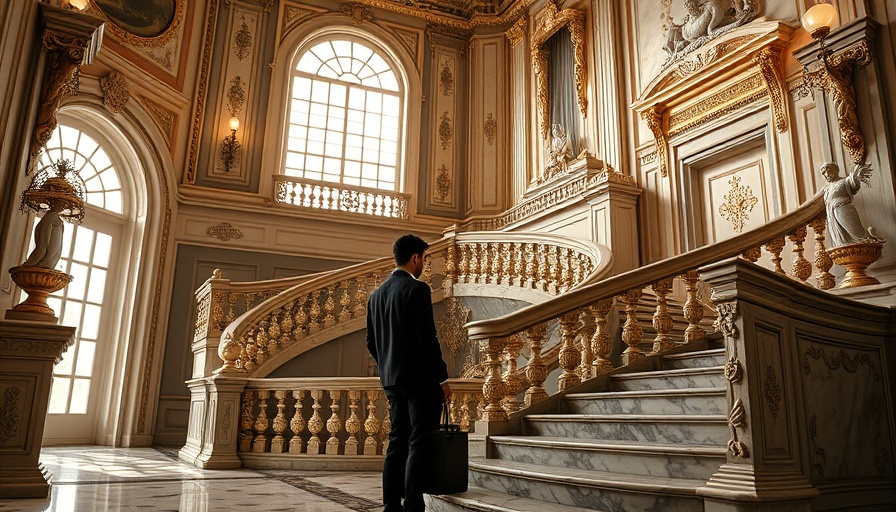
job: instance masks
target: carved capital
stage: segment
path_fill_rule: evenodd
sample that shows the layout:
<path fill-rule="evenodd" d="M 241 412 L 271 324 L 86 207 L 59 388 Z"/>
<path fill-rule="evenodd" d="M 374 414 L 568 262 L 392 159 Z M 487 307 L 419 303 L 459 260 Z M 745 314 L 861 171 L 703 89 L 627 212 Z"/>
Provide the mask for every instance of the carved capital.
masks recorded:
<path fill-rule="evenodd" d="M 661 176 L 666 177 L 668 173 L 668 147 L 667 136 L 664 129 L 664 114 L 665 110 L 662 105 L 657 104 L 647 109 L 641 113 L 642 120 L 644 119 L 655 138 L 656 150 L 658 158 L 658 164 Z"/>
<path fill-rule="evenodd" d="M 523 41 L 528 31 L 529 21 L 529 17 L 523 14 L 505 33 L 505 35 L 513 48 Z"/>

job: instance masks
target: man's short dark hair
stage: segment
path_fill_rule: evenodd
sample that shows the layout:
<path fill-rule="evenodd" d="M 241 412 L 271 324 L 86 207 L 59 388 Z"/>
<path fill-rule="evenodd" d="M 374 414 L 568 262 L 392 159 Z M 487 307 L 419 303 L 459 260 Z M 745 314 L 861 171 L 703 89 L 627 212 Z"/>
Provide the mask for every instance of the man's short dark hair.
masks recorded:
<path fill-rule="evenodd" d="M 397 265 L 401 266 L 405 264 L 411 259 L 414 254 L 422 254 L 428 249 L 429 244 L 417 236 L 410 234 L 405 234 L 396 240 L 393 246 L 393 254 Z"/>

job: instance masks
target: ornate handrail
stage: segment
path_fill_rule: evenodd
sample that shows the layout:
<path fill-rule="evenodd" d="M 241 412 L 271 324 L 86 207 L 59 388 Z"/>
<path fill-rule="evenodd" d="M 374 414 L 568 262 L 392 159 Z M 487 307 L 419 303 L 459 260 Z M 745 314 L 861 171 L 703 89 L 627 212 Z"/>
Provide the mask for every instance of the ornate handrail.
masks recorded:
<path fill-rule="evenodd" d="M 294 207 L 323 210 L 332 210 L 378 217 L 401 219 L 409 219 L 409 208 L 410 194 L 395 192 L 372 188 L 335 183 L 326 183 L 277 174 L 274 178 L 274 195 L 273 200 L 275 204 Z"/>
<path fill-rule="evenodd" d="M 651 287 L 657 300 L 652 326 L 656 333 L 652 352 L 657 353 L 672 349 L 678 342 L 670 335 L 673 323 L 667 297 L 672 291 L 675 278 L 683 282 L 687 297 L 681 313 L 688 322 L 683 343 L 702 339 L 705 333 L 701 326 L 705 307 L 698 301 L 699 279 L 697 268 L 727 258 L 740 255 L 754 263 L 761 256 L 759 246 L 764 244 L 777 273 L 786 274 L 781 264 L 781 253 L 790 239 L 793 253 L 792 275 L 806 284 L 813 266 L 803 255 L 808 224 L 814 231 L 818 288 L 832 288 L 834 279 L 828 271 L 833 265 L 824 248 L 825 227 L 823 193 L 819 192 L 798 209 L 773 220 L 761 227 L 719 242 L 594 283 L 581 286 L 542 303 L 529 306 L 502 317 L 466 323 L 470 340 L 486 346 L 488 373 L 482 390 L 487 403 L 483 416 L 486 421 L 506 421 L 508 412 L 516 412 L 516 396 L 527 383 L 526 406 L 547 398 L 543 385 L 548 368 L 540 356 L 548 322 L 559 322 L 561 342 L 559 364 L 562 369 L 558 384 L 561 391 L 577 385 L 583 380 L 609 371 L 613 367 L 608 358 L 612 337 L 606 326 L 617 301 L 624 306 L 625 318 L 621 337 L 628 347 L 623 353 L 622 364 L 626 365 L 646 357 L 639 346 L 642 342 L 644 330 L 639 324 L 637 312 L 643 289 Z M 524 344 L 528 340 L 531 357 L 526 367 L 526 383 L 514 383 L 516 360 Z M 514 362 L 514 368 L 502 373 L 502 362 L 507 354 Z"/>
<path fill-rule="evenodd" d="M 381 258 L 312 277 L 270 298 L 236 318 L 223 332 L 219 353 L 225 365 L 216 372 L 262 376 L 289 358 L 329 340 L 331 336 L 362 328 L 368 296 L 393 269 L 392 258 Z M 495 234 L 465 233 L 449 235 L 431 245 L 422 278 L 443 296 L 451 296 L 455 284 L 461 283 L 524 288 L 552 295 L 598 280 L 610 270 L 611 256 L 607 248 L 557 235 L 510 233 Z"/>

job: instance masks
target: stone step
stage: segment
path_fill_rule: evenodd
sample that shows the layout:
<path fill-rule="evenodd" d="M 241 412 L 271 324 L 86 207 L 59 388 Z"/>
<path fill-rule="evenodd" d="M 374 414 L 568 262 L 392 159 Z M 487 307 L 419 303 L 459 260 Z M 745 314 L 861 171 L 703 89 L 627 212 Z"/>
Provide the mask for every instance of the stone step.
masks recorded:
<path fill-rule="evenodd" d="M 465 511 L 482 512 L 547 512 L 580 512 L 582 508 L 551 503 L 529 498 L 513 496 L 503 492 L 491 490 L 471 485 L 467 493 L 439 496 L 425 495 L 426 509 L 430 512 L 461 512 Z"/>
<path fill-rule="evenodd" d="M 609 442 L 586 439 L 576 440 L 552 437 L 496 436 L 490 438 L 494 445 L 498 459 L 547 466 L 566 467 L 622 474 L 708 480 L 726 460 L 726 449 L 725 445 L 715 446 L 653 443 L 649 444 L 620 441 Z"/>
<path fill-rule="evenodd" d="M 690 368 L 633 373 L 616 374 L 610 377 L 610 391 L 660 390 L 669 389 L 702 388 L 717 388 L 726 386 L 726 380 L 723 373 L 723 367 L 710 367 L 706 368 Z"/>
<path fill-rule="evenodd" d="M 669 355 L 662 357 L 662 363 L 665 369 L 702 368 L 724 366 L 726 359 L 726 352 L 724 348 Z"/>
<path fill-rule="evenodd" d="M 597 415 L 604 414 L 689 414 L 708 415 L 725 414 L 727 409 L 726 388 L 695 388 L 685 389 L 629 391 L 568 394 L 563 401 L 564 411 L 568 413 Z"/>
<path fill-rule="evenodd" d="M 703 509 L 703 501 L 694 491 L 705 484 L 705 480 L 628 475 L 566 467 L 547 467 L 511 461 L 489 459 L 470 463 L 470 484 L 516 496 L 547 502 L 542 510 L 552 510 L 553 503 L 593 510 L 617 511 L 654 510 L 668 512 L 690 512 Z"/>
<path fill-rule="evenodd" d="M 689 444 L 727 446 L 729 436 L 726 415 L 614 415 L 550 414 L 525 416 L 523 435 L 532 435 L 608 441 L 627 441 Z"/>

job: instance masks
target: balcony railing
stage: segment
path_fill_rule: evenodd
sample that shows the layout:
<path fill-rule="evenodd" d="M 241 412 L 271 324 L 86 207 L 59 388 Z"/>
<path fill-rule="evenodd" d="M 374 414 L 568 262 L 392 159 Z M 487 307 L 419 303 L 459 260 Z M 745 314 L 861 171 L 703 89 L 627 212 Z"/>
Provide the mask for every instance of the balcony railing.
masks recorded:
<path fill-rule="evenodd" d="M 322 210 L 338 211 L 372 216 L 399 219 L 409 219 L 409 203 L 410 195 L 371 188 L 334 183 L 325 183 L 288 176 L 279 175 L 274 177 L 274 199 L 275 204 L 291 207 Z"/>

